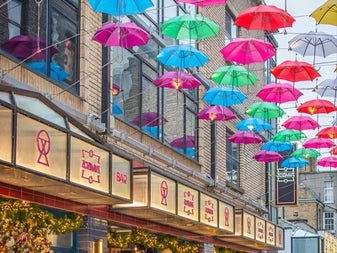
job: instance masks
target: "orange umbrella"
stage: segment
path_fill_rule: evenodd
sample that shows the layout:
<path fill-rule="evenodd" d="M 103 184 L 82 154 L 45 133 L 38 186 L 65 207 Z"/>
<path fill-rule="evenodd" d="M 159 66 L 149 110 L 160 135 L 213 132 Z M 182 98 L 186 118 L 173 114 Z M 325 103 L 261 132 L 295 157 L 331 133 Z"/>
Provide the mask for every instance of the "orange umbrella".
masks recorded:
<path fill-rule="evenodd" d="M 334 147 L 328 152 L 332 155 L 337 155 L 337 147 Z"/>
<path fill-rule="evenodd" d="M 311 115 L 316 114 L 327 114 L 329 113 L 337 110 L 336 106 L 331 102 L 327 100 L 321 99 L 313 99 L 315 100 L 310 100 L 305 102 L 298 107 L 297 110 L 299 112 L 306 113 Z"/>

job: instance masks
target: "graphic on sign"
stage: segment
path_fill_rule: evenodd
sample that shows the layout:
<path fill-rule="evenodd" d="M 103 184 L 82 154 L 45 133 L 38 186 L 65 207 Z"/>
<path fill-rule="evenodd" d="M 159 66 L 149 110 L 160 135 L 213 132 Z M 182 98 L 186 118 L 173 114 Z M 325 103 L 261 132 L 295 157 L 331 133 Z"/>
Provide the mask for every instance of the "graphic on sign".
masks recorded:
<path fill-rule="evenodd" d="M 82 152 L 81 156 L 82 162 L 81 166 L 82 170 L 81 178 L 87 179 L 90 184 L 94 183 L 100 183 L 100 172 L 101 174 L 100 167 L 100 156 L 96 155 L 93 150 L 85 151 L 87 150 L 82 150 Z"/>
<path fill-rule="evenodd" d="M 256 223 L 257 229 L 257 238 L 262 241 L 264 240 L 265 234 L 265 222 L 262 220 L 257 220 L 257 225 Z"/>
<path fill-rule="evenodd" d="M 193 215 L 194 215 L 194 198 L 195 198 L 194 194 L 193 194 L 189 191 L 185 192 L 184 193 L 184 211 L 188 216 Z"/>
<path fill-rule="evenodd" d="M 160 186 L 162 199 L 161 200 L 161 204 L 167 206 L 167 202 L 168 190 L 168 185 L 166 181 L 164 180 L 162 181 Z"/>
<path fill-rule="evenodd" d="M 207 200 L 206 202 L 205 200 L 205 219 L 209 222 L 214 221 L 214 204 L 211 200 Z"/>
<path fill-rule="evenodd" d="M 278 168 L 277 170 L 275 183 L 276 185 L 275 190 L 276 188 L 276 193 L 275 204 L 278 205 L 296 205 L 297 203 L 297 170 L 294 168 Z"/>
<path fill-rule="evenodd" d="M 51 143 L 50 137 L 47 131 L 45 130 L 39 130 L 36 136 L 36 145 L 39 152 L 39 156 L 36 162 L 44 165 L 49 166 L 48 156 L 47 156 L 50 151 Z"/>

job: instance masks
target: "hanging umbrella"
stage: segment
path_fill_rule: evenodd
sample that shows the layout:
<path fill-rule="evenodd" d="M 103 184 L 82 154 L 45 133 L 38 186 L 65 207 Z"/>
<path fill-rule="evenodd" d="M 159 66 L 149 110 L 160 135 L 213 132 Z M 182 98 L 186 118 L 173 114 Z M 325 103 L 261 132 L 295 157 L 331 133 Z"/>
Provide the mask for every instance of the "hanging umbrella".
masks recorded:
<path fill-rule="evenodd" d="M 170 144 L 172 147 L 179 148 L 195 148 L 195 136 L 187 135 L 173 140 Z"/>
<path fill-rule="evenodd" d="M 306 135 L 302 132 L 297 130 L 291 129 L 285 129 L 278 131 L 272 138 L 272 140 L 277 141 L 286 142 L 297 141 L 301 139 L 306 138 Z"/>
<path fill-rule="evenodd" d="M 253 38 L 235 38 L 223 48 L 220 51 L 226 61 L 236 62 L 240 64 L 248 64 L 258 62 L 263 62 L 275 55 L 275 50 L 271 43 L 259 39 Z"/>
<path fill-rule="evenodd" d="M 304 142 L 303 145 L 304 148 L 313 148 L 317 149 L 326 148 L 330 148 L 335 146 L 335 144 L 331 139 L 325 138 L 320 138 L 314 137 L 316 138 L 312 138 Z"/>
<path fill-rule="evenodd" d="M 253 132 L 249 131 L 239 131 L 234 134 L 228 137 L 229 141 L 236 143 L 245 144 L 253 144 L 260 143 L 262 142 L 262 138 Z"/>
<path fill-rule="evenodd" d="M 260 162 L 276 162 L 281 160 L 284 158 L 277 152 L 264 150 L 262 150 L 258 152 L 252 157 L 257 161 Z"/>
<path fill-rule="evenodd" d="M 301 158 L 306 158 L 304 159 L 312 158 L 316 158 L 321 155 L 318 151 L 312 148 L 300 148 L 291 153 L 290 157 Z"/>
<path fill-rule="evenodd" d="M 123 114 L 123 112 L 121 108 L 114 102 L 112 102 L 112 114 L 114 115 L 118 115 Z"/>
<path fill-rule="evenodd" d="M 236 104 L 241 104 L 247 97 L 241 92 L 233 87 L 225 86 L 215 86 L 206 91 L 202 98 L 202 100 L 207 102 L 208 104 L 213 105 L 230 106 Z"/>
<path fill-rule="evenodd" d="M 254 118 L 272 119 L 273 118 L 281 117 L 285 114 L 284 110 L 274 103 L 268 102 L 257 102 L 252 104 L 247 108 L 247 109 L 245 113 L 250 116 Z"/>
<path fill-rule="evenodd" d="M 215 106 L 210 106 L 206 108 L 205 108 L 198 113 L 198 118 L 204 120 L 216 121 L 223 120 L 231 120 L 236 118 L 234 114 L 231 110 L 224 106 L 214 105 Z"/>
<path fill-rule="evenodd" d="M 286 60 L 272 69 L 271 68 L 271 73 L 273 74 L 275 78 L 289 81 L 293 82 L 304 81 L 311 81 L 320 76 L 320 74 L 316 71 L 312 65 L 306 62 L 300 61 L 294 60 L 296 61 Z"/>
<path fill-rule="evenodd" d="M 43 38 L 32 35 L 20 35 L 13 37 L 9 40 L 3 44 L 2 43 L 1 48 L 16 57 L 23 58 L 39 59 L 47 57 L 46 56 L 46 49 L 47 45 L 45 39 Z M 59 52 L 54 46 L 50 46 L 50 55 L 52 56 Z"/>
<path fill-rule="evenodd" d="M 62 82 L 69 74 L 64 71 L 59 65 L 53 62 L 52 61 L 49 65 L 50 71 L 50 77 L 57 81 Z M 33 69 L 45 75 L 46 75 L 47 71 L 47 69 L 46 62 L 42 61 L 43 62 L 31 62 L 27 64 Z"/>
<path fill-rule="evenodd" d="M 329 157 L 324 157 L 319 160 L 317 164 L 320 166 L 324 167 L 337 168 L 337 157 L 333 156 L 327 156 Z"/>
<path fill-rule="evenodd" d="M 337 147 L 335 147 L 333 148 L 328 152 L 332 155 L 337 155 Z"/>
<path fill-rule="evenodd" d="M 210 6 L 215 5 L 219 5 L 224 4 L 228 1 L 226 0 L 177 0 L 177 2 L 180 2 L 187 3 L 202 7 Z"/>
<path fill-rule="evenodd" d="M 279 103 L 279 104 L 291 101 L 296 101 L 299 97 L 303 95 L 303 93 L 297 89 L 293 87 L 294 86 L 288 83 L 270 83 L 265 86 L 258 92 L 256 96 L 260 98 L 264 101 L 266 102 L 270 102 Z"/>
<path fill-rule="evenodd" d="M 328 138 L 333 139 L 337 138 L 337 126 L 329 126 L 331 127 L 326 127 L 320 130 L 316 135 L 317 137 L 324 138 Z"/>
<path fill-rule="evenodd" d="M 195 148 L 185 148 L 187 149 L 181 148 L 175 148 L 176 152 L 177 150 L 178 152 L 186 155 L 193 158 L 195 157 Z"/>
<path fill-rule="evenodd" d="M 153 6 L 153 4 L 151 0 L 88 0 L 89 3 L 94 11 L 112 15 L 113 16 L 117 16 L 130 15 L 135 14 L 142 13 L 147 9 Z"/>
<path fill-rule="evenodd" d="M 270 124 L 264 120 L 259 118 L 247 118 L 237 123 L 235 127 L 239 130 L 258 131 L 264 130 L 268 130 L 272 129 L 272 128 L 271 124 Z"/>
<path fill-rule="evenodd" d="M 191 14 L 186 14 L 174 17 L 164 22 L 161 27 L 161 32 L 162 34 L 179 40 L 184 39 L 189 39 L 198 40 L 206 38 L 211 37 L 217 36 L 220 29 L 219 25 L 210 19 L 206 18 L 199 14 L 189 15 Z"/>
<path fill-rule="evenodd" d="M 179 90 L 184 89 L 193 89 L 201 85 L 201 82 L 193 76 L 185 72 L 175 71 L 169 71 L 171 72 L 167 72 L 153 81 L 153 84 L 159 87 Z"/>
<path fill-rule="evenodd" d="M 207 56 L 205 55 L 194 47 L 190 45 L 171 45 L 162 49 L 158 55 L 157 56 L 157 60 L 163 64 L 169 66 L 173 66 L 181 68 L 195 67 L 199 66 L 203 66 L 208 60 Z"/>
<path fill-rule="evenodd" d="M 234 25 L 243 27 L 248 30 L 256 30 L 275 31 L 280 28 L 291 27 L 295 20 L 290 14 L 283 10 L 275 6 L 271 5 L 261 5 L 252 7 L 246 9 L 237 16 L 235 20 Z"/>
<path fill-rule="evenodd" d="M 238 65 L 227 65 L 229 66 L 224 66 L 220 67 L 213 72 L 210 78 L 212 80 L 218 83 L 219 84 L 237 86 L 242 86 L 253 85 L 258 81 L 258 77 L 253 73 L 248 71 L 245 67 Z"/>
<path fill-rule="evenodd" d="M 327 114 L 331 112 L 336 111 L 337 109 L 333 103 L 327 100 L 321 99 L 314 99 L 305 102 L 298 107 L 297 110 L 299 112 L 305 113 L 313 115 L 314 114 Z"/>
<path fill-rule="evenodd" d="M 310 14 L 310 17 L 314 18 L 318 24 L 328 24 L 337 26 L 337 21 L 336 17 L 337 9 L 337 0 L 329 0 L 324 3 L 324 4 L 320 6 Z"/>
<path fill-rule="evenodd" d="M 111 92 L 113 96 L 117 96 L 119 93 L 123 91 L 119 86 L 120 85 L 114 84 L 112 84 L 111 88 Z"/>
<path fill-rule="evenodd" d="M 327 79 L 318 84 L 315 88 L 314 91 L 323 97 L 323 96 L 332 97 L 336 100 L 337 94 L 337 78 L 333 79 Z"/>
<path fill-rule="evenodd" d="M 145 126 L 160 126 L 158 125 L 162 122 L 165 123 L 168 121 L 156 112 L 143 112 L 139 118 L 139 116 L 133 119 L 131 122 L 136 125 L 140 125 L 140 122 L 142 127 Z"/>
<path fill-rule="evenodd" d="M 161 138 L 162 136 L 166 136 L 166 135 L 163 131 L 163 129 L 159 129 L 158 126 L 145 126 L 141 128 L 143 129 L 141 130 L 143 130 L 147 133 L 156 138 Z"/>
<path fill-rule="evenodd" d="M 306 159 L 302 158 L 298 158 L 292 157 L 286 159 L 282 162 L 280 167 L 283 168 L 298 168 L 303 167 L 309 165 L 309 163 Z"/>
<path fill-rule="evenodd" d="M 293 116 L 286 120 L 282 125 L 283 126 L 287 129 L 293 129 L 301 131 L 304 130 L 313 130 L 320 126 L 319 125 L 315 120 L 308 116 L 298 115 L 300 116 L 295 115 L 297 116 Z"/>
<path fill-rule="evenodd" d="M 287 151 L 293 149 L 293 144 L 290 142 L 284 142 L 269 140 L 271 141 L 269 141 L 263 145 L 261 149 L 263 150 L 270 151 L 280 152 Z"/>
<path fill-rule="evenodd" d="M 117 46 L 125 48 L 130 48 L 134 46 L 138 46 L 147 44 L 149 39 L 149 34 L 135 24 L 130 22 L 123 23 L 121 22 L 117 22 L 115 23 L 109 23 L 105 24 L 99 28 L 98 28 L 93 37 L 93 40 L 98 42 L 104 46 Z"/>

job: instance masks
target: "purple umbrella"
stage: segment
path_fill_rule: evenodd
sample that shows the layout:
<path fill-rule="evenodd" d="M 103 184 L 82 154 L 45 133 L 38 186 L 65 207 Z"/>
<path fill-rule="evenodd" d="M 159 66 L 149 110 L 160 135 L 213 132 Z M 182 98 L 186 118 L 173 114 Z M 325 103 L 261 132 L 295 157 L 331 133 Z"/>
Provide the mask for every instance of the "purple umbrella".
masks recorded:
<path fill-rule="evenodd" d="M 258 143 L 262 142 L 262 138 L 253 132 L 249 131 L 239 131 L 229 137 L 229 141 L 236 143 L 247 144 L 251 144 Z"/>
<path fill-rule="evenodd" d="M 205 108 L 198 113 L 198 118 L 204 120 L 216 121 L 223 120 L 231 120 L 236 118 L 234 114 L 231 110 L 224 106 L 213 105 L 215 106 L 210 106 L 206 108 Z"/>
<path fill-rule="evenodd" d="M 296 101 L 299 97 L 303 95 L 303 93 L 297 89 L 292 85 L 288 83 L 270 83 L 265 86 L 258 92 L 256 96 L 260 98 L 264 101 L 266 102 L 270 102 L 279 103 L 279 104 L 291 101 Z"/>
<path fill-rule="evenodd" d="M 139 125 L 141 121 L 141 126 L 158 126 L 161 122 L 163 120 L 165 124 L 168 121 L 156 112 L 144 112 L 139 116 L 133 119 L 131 122 L 136 125 Z"/>
<path fill-rule="evenodd" d="M 301 116 L 293 116 L 286 120 L 282 125 L 283 126 L 287 129 L 292 129 L 301 131 L 304 130 L 312 130 L 316 129 L 319 125 L 316 121 L 309 116 L 305 116 L 299 115 Z"/>
<path fill-rule="evenodd" d="M 194 148 L 195 146 L 195 136 L 187 135 L 186 136 L 175 139 L 170 143 L 171 146 L 177 148 L 185 148 L 183 147 L 190 148 Z"/>
<path fill-rule="evenodd" d="M 262 150 L 258 152 L 252 157 L 257 161 L 260 162 L 274 162 L 282 160 L 283 158 L 278 152 L 272 151 Z"/>
<path fill-rule="evenodd" d="M 329 157 L 325 157 L 321 158 L 318 162 L 318 166 L 319 165 L 324 167 L 337 168 L 337 157 L 335 156 L 327 156 Z"/>
<path fill-rule="evenodd" d="M 154 84 L 159 87 L 165 88 L 176 89 L 178 90 L 183 89 L 193 89 L 201 85 L 201 82 L 198 80 L 193 76 L 185 72 L 171 71 L 167 72 L 153 81 L 153 85 Z"/>

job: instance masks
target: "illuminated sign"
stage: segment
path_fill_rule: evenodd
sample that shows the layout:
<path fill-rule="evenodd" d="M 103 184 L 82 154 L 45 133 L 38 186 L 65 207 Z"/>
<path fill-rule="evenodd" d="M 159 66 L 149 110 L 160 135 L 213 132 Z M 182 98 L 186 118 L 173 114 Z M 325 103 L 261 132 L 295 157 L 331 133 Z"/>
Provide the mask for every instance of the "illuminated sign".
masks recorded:
<path fill-rule="evenodd" d="M 266 221 L 263 219 L 256 217 L 255 220 L 255 230 L 256 237 L 255 239 L 260 242 L 265 243 L 266 241 L 266 236 L 265 238 L 266 230 Z"/>
<path fill-rule="evenodd" d="M 234 207 L 230 205 L 223 202 L 219 201 L 219 228 L 226 230 L 232 233 L 234 233 Z"/>
<path fill-rule="evenodd" d="M 200 198 L 200 222 L 204 223 L 211 226 L 217 227 L 219 225 L 217 224 L 218 218 L 218 212 L 217 214 L 218 206 L 217 199 L 211 197 L 207 195 L 201 193 Z"/>
<path fill-rule="evenodd" d="M 12 110 L 2 106 L 0 106 L 1 117 L 0 132 L 0 138 L 1 142 L 0 149 L 0 160 L 5 160 L 3 161 L 11 162 L 12 152 L 12 135 L 13 137 L 12 128 L 13 130 L 12 123 Z"/>
<path fill-rule="evenodd" d="M 266 225 L 266 243 L 270 245 L 275 245 L 275 225 L 269 222 L 267 222 Z"/>
<path fill-rule="evenodd" d="M 116 155 L 112 155 L 112 194 L 129 199 L 131 199 L 131 162 L 128 160 L 123 158 Z"/>
<path fill-rule="evenodd" d="M 255 239 L 255 216 L 245 212 L 243 214 L 243 236 L 244 236 L 251 239 Z"/>
<path fill-rule="evenodd" d="M 199 213 L 199 193 L 198 191 L 186 186 L 182 185 L 183 184 L 178 184 L 178 215 L 195 221 L 198 221 Z"/>
<path fill-rule="evenodd" d="M 275 246 L 282 249 L 284 248 L 284 230 L 280 227 L 276 226 L 276 235 Z"/>

